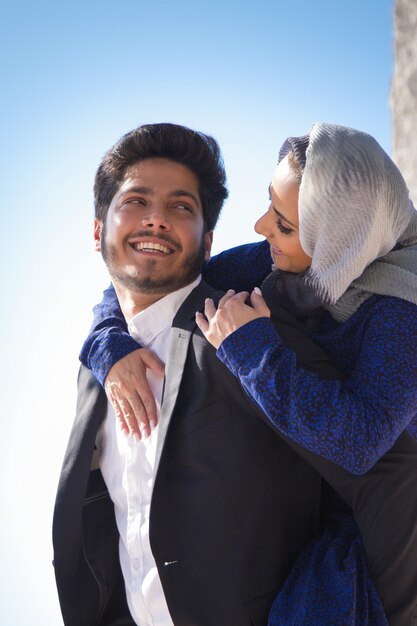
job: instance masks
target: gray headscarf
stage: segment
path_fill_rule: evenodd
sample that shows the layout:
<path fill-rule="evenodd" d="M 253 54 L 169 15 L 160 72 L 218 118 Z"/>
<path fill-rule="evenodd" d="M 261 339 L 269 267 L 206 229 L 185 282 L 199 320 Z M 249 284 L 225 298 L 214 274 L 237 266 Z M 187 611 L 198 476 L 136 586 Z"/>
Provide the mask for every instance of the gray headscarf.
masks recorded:
<path fill-rule="evenodd" d="M 307 286 L 311 287 L 318 300 L 336 320 L 343 321 L 352 315 L 367 298 L 374 294 L 399 297 L 417 305 L 417 213 L 409 197 L 408 189 L 399 170 L 371 135 L 350 128 L 324 123 L 315 123 L 309 133 L 307 151 L 305 152 L 306 137 L 286 139 L 280 153 L 280 161 L 294 145 L 306 153 L 305 166 L 299 193 L 299 231 L 301 244 L 305 252 L 312 257 L 311 266 L 303 278 Z"/>

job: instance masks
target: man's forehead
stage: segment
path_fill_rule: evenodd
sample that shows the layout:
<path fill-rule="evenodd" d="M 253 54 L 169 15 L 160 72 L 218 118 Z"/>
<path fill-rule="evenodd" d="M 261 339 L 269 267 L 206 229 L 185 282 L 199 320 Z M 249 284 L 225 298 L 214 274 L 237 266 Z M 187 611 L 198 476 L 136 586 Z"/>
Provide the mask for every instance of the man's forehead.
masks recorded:
<path fill-rule="evenodd" d="M 189 180 L 190 184 L 198 185 L 197 177 L 191 169 L 187 166 L 172 160 L 158 157 L 143 160 L 132 164 L 126 169 L 123 181 L 136 178 L 146 178 L 161 183 L 165 181 L 185 180 Z"/>
<path fill-rule="evenodd" d="M 186 166 L 176 162 L 166 159 L 157 158 L 141 161 L 133 164 L 127 168 L 124 177 L 116 195 L 119 196 L 126 192 L 135 192 L 146 195 L 151 195 L 161 192 L 171 195 L 190 195 L 195 198 L 196 202 L 200 203 L 200 197 L 198 180 L 195 174 Z"/>

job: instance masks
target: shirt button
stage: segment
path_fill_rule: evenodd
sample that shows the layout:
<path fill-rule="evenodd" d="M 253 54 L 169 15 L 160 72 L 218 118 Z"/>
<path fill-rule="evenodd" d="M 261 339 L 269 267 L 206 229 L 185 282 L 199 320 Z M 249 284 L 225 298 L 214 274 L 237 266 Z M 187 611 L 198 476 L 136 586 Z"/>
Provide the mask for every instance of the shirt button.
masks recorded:
<path fill-rule="evenodd" d="M 148 330 L 146 330 L 144 334 L 144 335 L 148 340 L 151 336 L 151 332 Z"/>
<path fill-rule="evenodd" d="M 138 570 L 140 566 L 140 560 L 136 558 L 132 562 L 132 566 L 134 570 Z"/>

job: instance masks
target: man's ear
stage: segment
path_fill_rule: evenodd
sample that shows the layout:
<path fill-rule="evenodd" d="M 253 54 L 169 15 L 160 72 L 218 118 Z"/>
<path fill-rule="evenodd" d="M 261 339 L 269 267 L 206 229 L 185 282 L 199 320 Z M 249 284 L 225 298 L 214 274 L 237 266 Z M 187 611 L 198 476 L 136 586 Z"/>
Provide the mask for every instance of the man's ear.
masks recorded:
<path fill-rule="evenodd" d="M 206 232 L 204 236 L 205 244 L 205 261 L 209 261 L 211 254 L 211 250 L 213 239 L 213 230 Z"/>
<path fill-rule="evenodd" d="M 95 218 L 94 223 L 94 245 L 95 251 L 101 252 L 101 238 L 103 226 L 103 222 L 97 218 Z"/>

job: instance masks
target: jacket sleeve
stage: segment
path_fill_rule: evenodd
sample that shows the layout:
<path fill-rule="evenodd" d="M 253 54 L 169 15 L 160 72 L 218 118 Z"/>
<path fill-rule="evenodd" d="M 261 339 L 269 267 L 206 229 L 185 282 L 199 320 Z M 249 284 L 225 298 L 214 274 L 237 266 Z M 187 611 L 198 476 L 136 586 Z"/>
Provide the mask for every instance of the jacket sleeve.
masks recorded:
<path fill-rule="evenodd" d="M 265 413 L 271 425 L 294 441 L 356 474 L 367 472 L 392 446 L 417 413 L 417 307 L 407 302 L 393 298 L 383 298 L 376 305 L 362 338 L 360 357 L 351 374 L 343 380 L 331 380 L 319 375 L 314 367 L 303 367 L 293 349 L 286 347 L 269 319 L 265 318 L 252 321 L 231 334 L 219 347 L 218 356 L 238 378 L 247 393 Z M 398 324 L 392 325 L 393 316 L 398 320 Z"/>
<path fill-rule="evenodd" d="M 80 357 L 82 364 L 92 371 L 97 380 L 103 385 L 109 371 L 114 364 L 128 354 L 141 347 L 128 333 L 126 325 L 114 288 L 110 286 L 103 294 L 103 300 L 93 308 L 94 318 L 89 334 L 82 347 Z M 250 290 L 261 283 L 271 269 L 271 257 L 268 244 L 265 242 L 243 245 L 221 253 L 206 263 L 203 272 L 204 279 L 216 288 L 225 291 L 231 287 L 237 291 Z"/>

